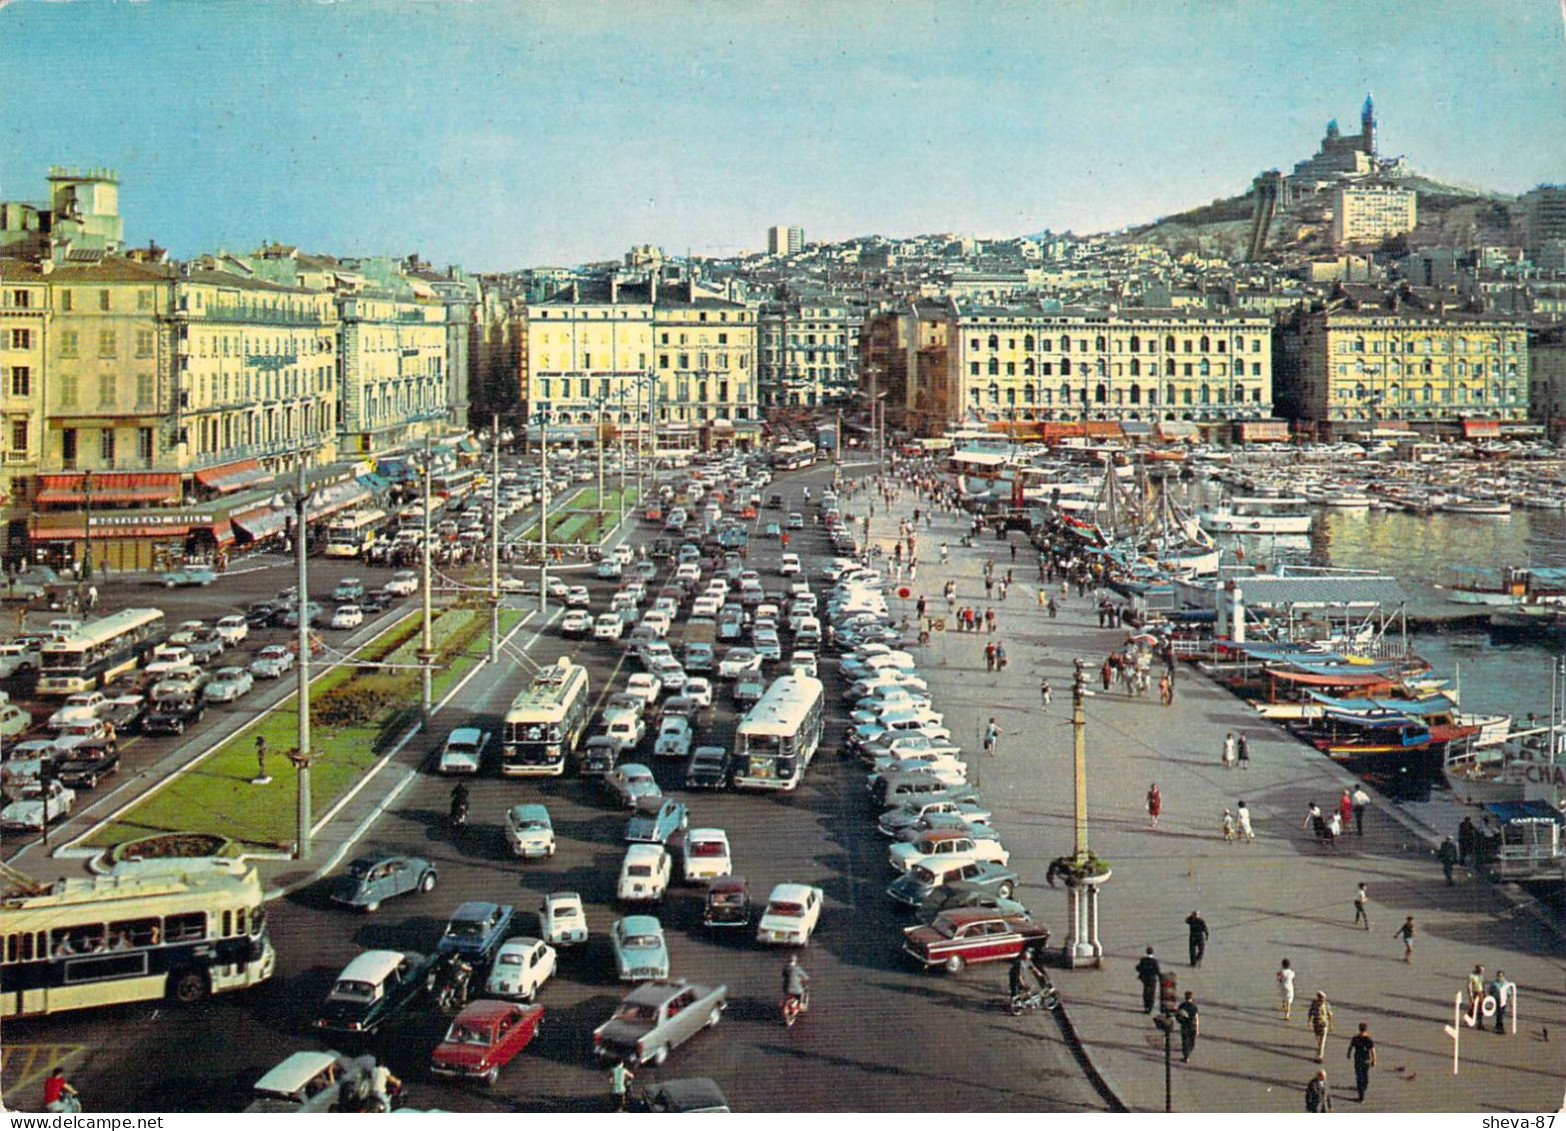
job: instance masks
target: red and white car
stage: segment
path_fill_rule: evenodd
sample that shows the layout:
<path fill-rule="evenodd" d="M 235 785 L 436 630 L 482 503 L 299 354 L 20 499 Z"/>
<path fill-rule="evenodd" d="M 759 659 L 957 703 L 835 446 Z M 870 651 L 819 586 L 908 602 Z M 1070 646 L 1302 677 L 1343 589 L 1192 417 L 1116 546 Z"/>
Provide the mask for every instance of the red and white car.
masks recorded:
<path fill-rule="evenodd" d="M 1027 949 L 1045 945 L 1049 937 L 1048 929 L 1025 915 L 1001 914 L 991 908 L 973 907 L 942 912 L 929 925 L 905 928 L 904 952 L 925 967 L 940 967 L 950 973 L 957 973 L 970 964 L 1013 960 Z"/>

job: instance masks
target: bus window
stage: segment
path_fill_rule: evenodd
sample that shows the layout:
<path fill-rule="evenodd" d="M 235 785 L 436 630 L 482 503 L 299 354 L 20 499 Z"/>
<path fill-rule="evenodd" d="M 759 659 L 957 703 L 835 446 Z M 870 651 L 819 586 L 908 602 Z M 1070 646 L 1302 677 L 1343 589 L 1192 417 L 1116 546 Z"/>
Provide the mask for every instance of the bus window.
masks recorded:
<path fill-rule="evenodd" d="M 245 908 L 241 907 L 236 912 L 236 934 L 243 936 L 247 934 L 247 912 Z"/>
<path fill-rule="evenodd" d="M 138 919 L 113 922 L 109 923 L 110 943 L 111 949 L 115 949 L 115 938 L 120 938 L 122 947 L 145 947 L 157 944 L 159 933 L 159 922 L 156 916 Z"/>
<path fill-rule="evenodd" d="M 231 910 L 225 909 L 222 913 L 221 937 L 232 937 L 233 933 L 233 914 Z"/>
<path fill-rule="evenodd" d="M 167 916 L 165 920 L 165 942 L 169 944 L 202 940 L 207 936 L 206 912 L 191 913 Z"/>
<path fill-rule="evenodd" d="M 51 953 L 58 957 L 89 954 L 104 950 L 106 945 L 103 924 L 93 924 L 53 930 L 51 937 Z"/>

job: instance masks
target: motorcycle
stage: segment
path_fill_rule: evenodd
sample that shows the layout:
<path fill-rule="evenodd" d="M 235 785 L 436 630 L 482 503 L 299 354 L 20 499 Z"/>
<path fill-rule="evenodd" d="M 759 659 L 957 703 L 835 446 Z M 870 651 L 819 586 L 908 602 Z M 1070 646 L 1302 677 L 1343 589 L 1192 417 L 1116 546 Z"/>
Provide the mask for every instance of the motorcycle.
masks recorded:
<path fill-rule="evenodd" d="M 782 999 L 781 1006 L 781 1015 L 786 1028 L 791 1028 L 801 1013 L 809 1011 L 809 994 L 808 989 L 803 995 L 785 994 Z"/>
<path fill-rule="evenodd" d="M 436 992 L 435 999 L 437 1007 L 444 1013 L 456 1014 L 468 1003 L 469 987 L 473 972 L 472 966 L 460 959 L 454 957 L 448 960 L 443 970 Z"/>
<path fill-rule="evenodd" d="M 466 828 L 468 817 L 468 806 L 466 802 L 453 804 L 449 816 L 449 823 L 452 834 L 460 833 Z"/>
<path fill-rule="evenodd" d="M 1021 993 L 1011 995 L 1008 1002 L 1008 1009 L 1012 1016 L 1019 1016 L 1026 1012 L 1043 1011 L 1053 1011 L 1059 1007 L 1058 991 L 1047 978 L 1037 988 Z"/>

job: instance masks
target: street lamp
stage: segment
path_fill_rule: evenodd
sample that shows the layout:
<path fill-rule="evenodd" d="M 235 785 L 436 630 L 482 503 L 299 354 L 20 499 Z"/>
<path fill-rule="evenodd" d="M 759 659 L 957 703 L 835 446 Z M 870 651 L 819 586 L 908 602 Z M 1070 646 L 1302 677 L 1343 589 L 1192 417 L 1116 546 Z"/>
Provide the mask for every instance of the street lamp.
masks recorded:
<path fill-rule="evenodd" d="M 1087 686 L 1086 664 L 1080 658 L 1074 661 L 1073 702 L 1074 853 L 1065 863 L 1066 886 L 1071 900 L 1070 928 L 1064 948 L 1064 960 L 1069 967 L 1102 966 L 1103 948 L 1098 935 L 1098 887 L 1110 878 L 1110 871 L 1093 856 L 1088 847 L 1087 782 L 1085 752 L 1085 700 L 1091 693 Z"/>
<path fill-rule="evenodd" d="M 92 470 L 84 470 L 82 479 L 84 502 L 84 554 L 79 576 L 82 582 L 90 582 L 92 577 L 91 526 L 91 508 Z"/>
<path fill-rule="evenodd" d="M 306 489 L 304 450 L 297 452 L 296 483 L 292 500 L 295 511 L 295 544 L 297 567 L 297 647 L 298 651 L 296 705 L 297 709 L 297 749 L 290 756 L 297 770 L 295 859 L 309 860 L 312 850 L 312 811 L 310 707 L 310 629 L 307 560 L 307 512 L 311 492 Z"/>

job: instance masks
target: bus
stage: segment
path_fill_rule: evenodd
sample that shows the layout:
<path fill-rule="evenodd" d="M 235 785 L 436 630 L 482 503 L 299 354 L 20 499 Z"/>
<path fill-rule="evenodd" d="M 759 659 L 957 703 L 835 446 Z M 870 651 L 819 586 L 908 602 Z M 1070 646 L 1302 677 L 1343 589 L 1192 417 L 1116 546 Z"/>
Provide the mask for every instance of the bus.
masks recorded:
<path fill-rule="evenodd" d="M 815 463 L 817 455 L 817 446 L 807 440 L 780 444 L 774 448 L 771 457 L 771 468 L 780 471 L 807 468 Z"/>
<path fill-rule="evenodd" d="M 505 717 L 502 773 L 512 776 L 562 775 L 567 757 L 574 751 L 586 727 L 590 710 L 588 677 L 585 669 L 562 657 L 555 664 L 540 670 L 529 687 L 516 697 Z"/>
<path fill-rule="evenodd" d="M 743 788 L 792 791 L 798 786 L 820 743 L 824 722 L 823 685 L 819 680 L 802 676 L 784 676 L 775 680 L 741 720 L 737 730 L 734 785 Z"/>
<path fill-rule="evenodd" d="M 388 518 L 384 511 L 374 508 L 358 510 L 332 518 L 327 524 L 324 551 L 325 557 L 359 558 L 374 545 Z"/>
<path fill-rule="evenodd" d="M 277 958 L 267 934 L 261 884 L 256 868 L 237 861 L 157 861 L 120 863 L 111 874 L 89 878 L 69 878 L 0 899 L 0 1019 L 168 998 L 188 1006 L 212 994 L 250 988 L 273 975 Z"/>
<path fill-rule="evenodd" d="M 41 647 L 37 693 L 46 696 L 64 696 L 94 689 L 135 668 L 144 656 L 157 644 L 164 625 L 164 613 L 159 609 L 131 608 L 85 623 L 75 631 L 51 639 Z"/>
<path fill-rule="evenodd" d="M 433 476 L 431 480 L 431 492 L 433 497 L 452 502 L 460 501 L 478 489 L 478 472 L 473 468 L 449 470 Z"/>

